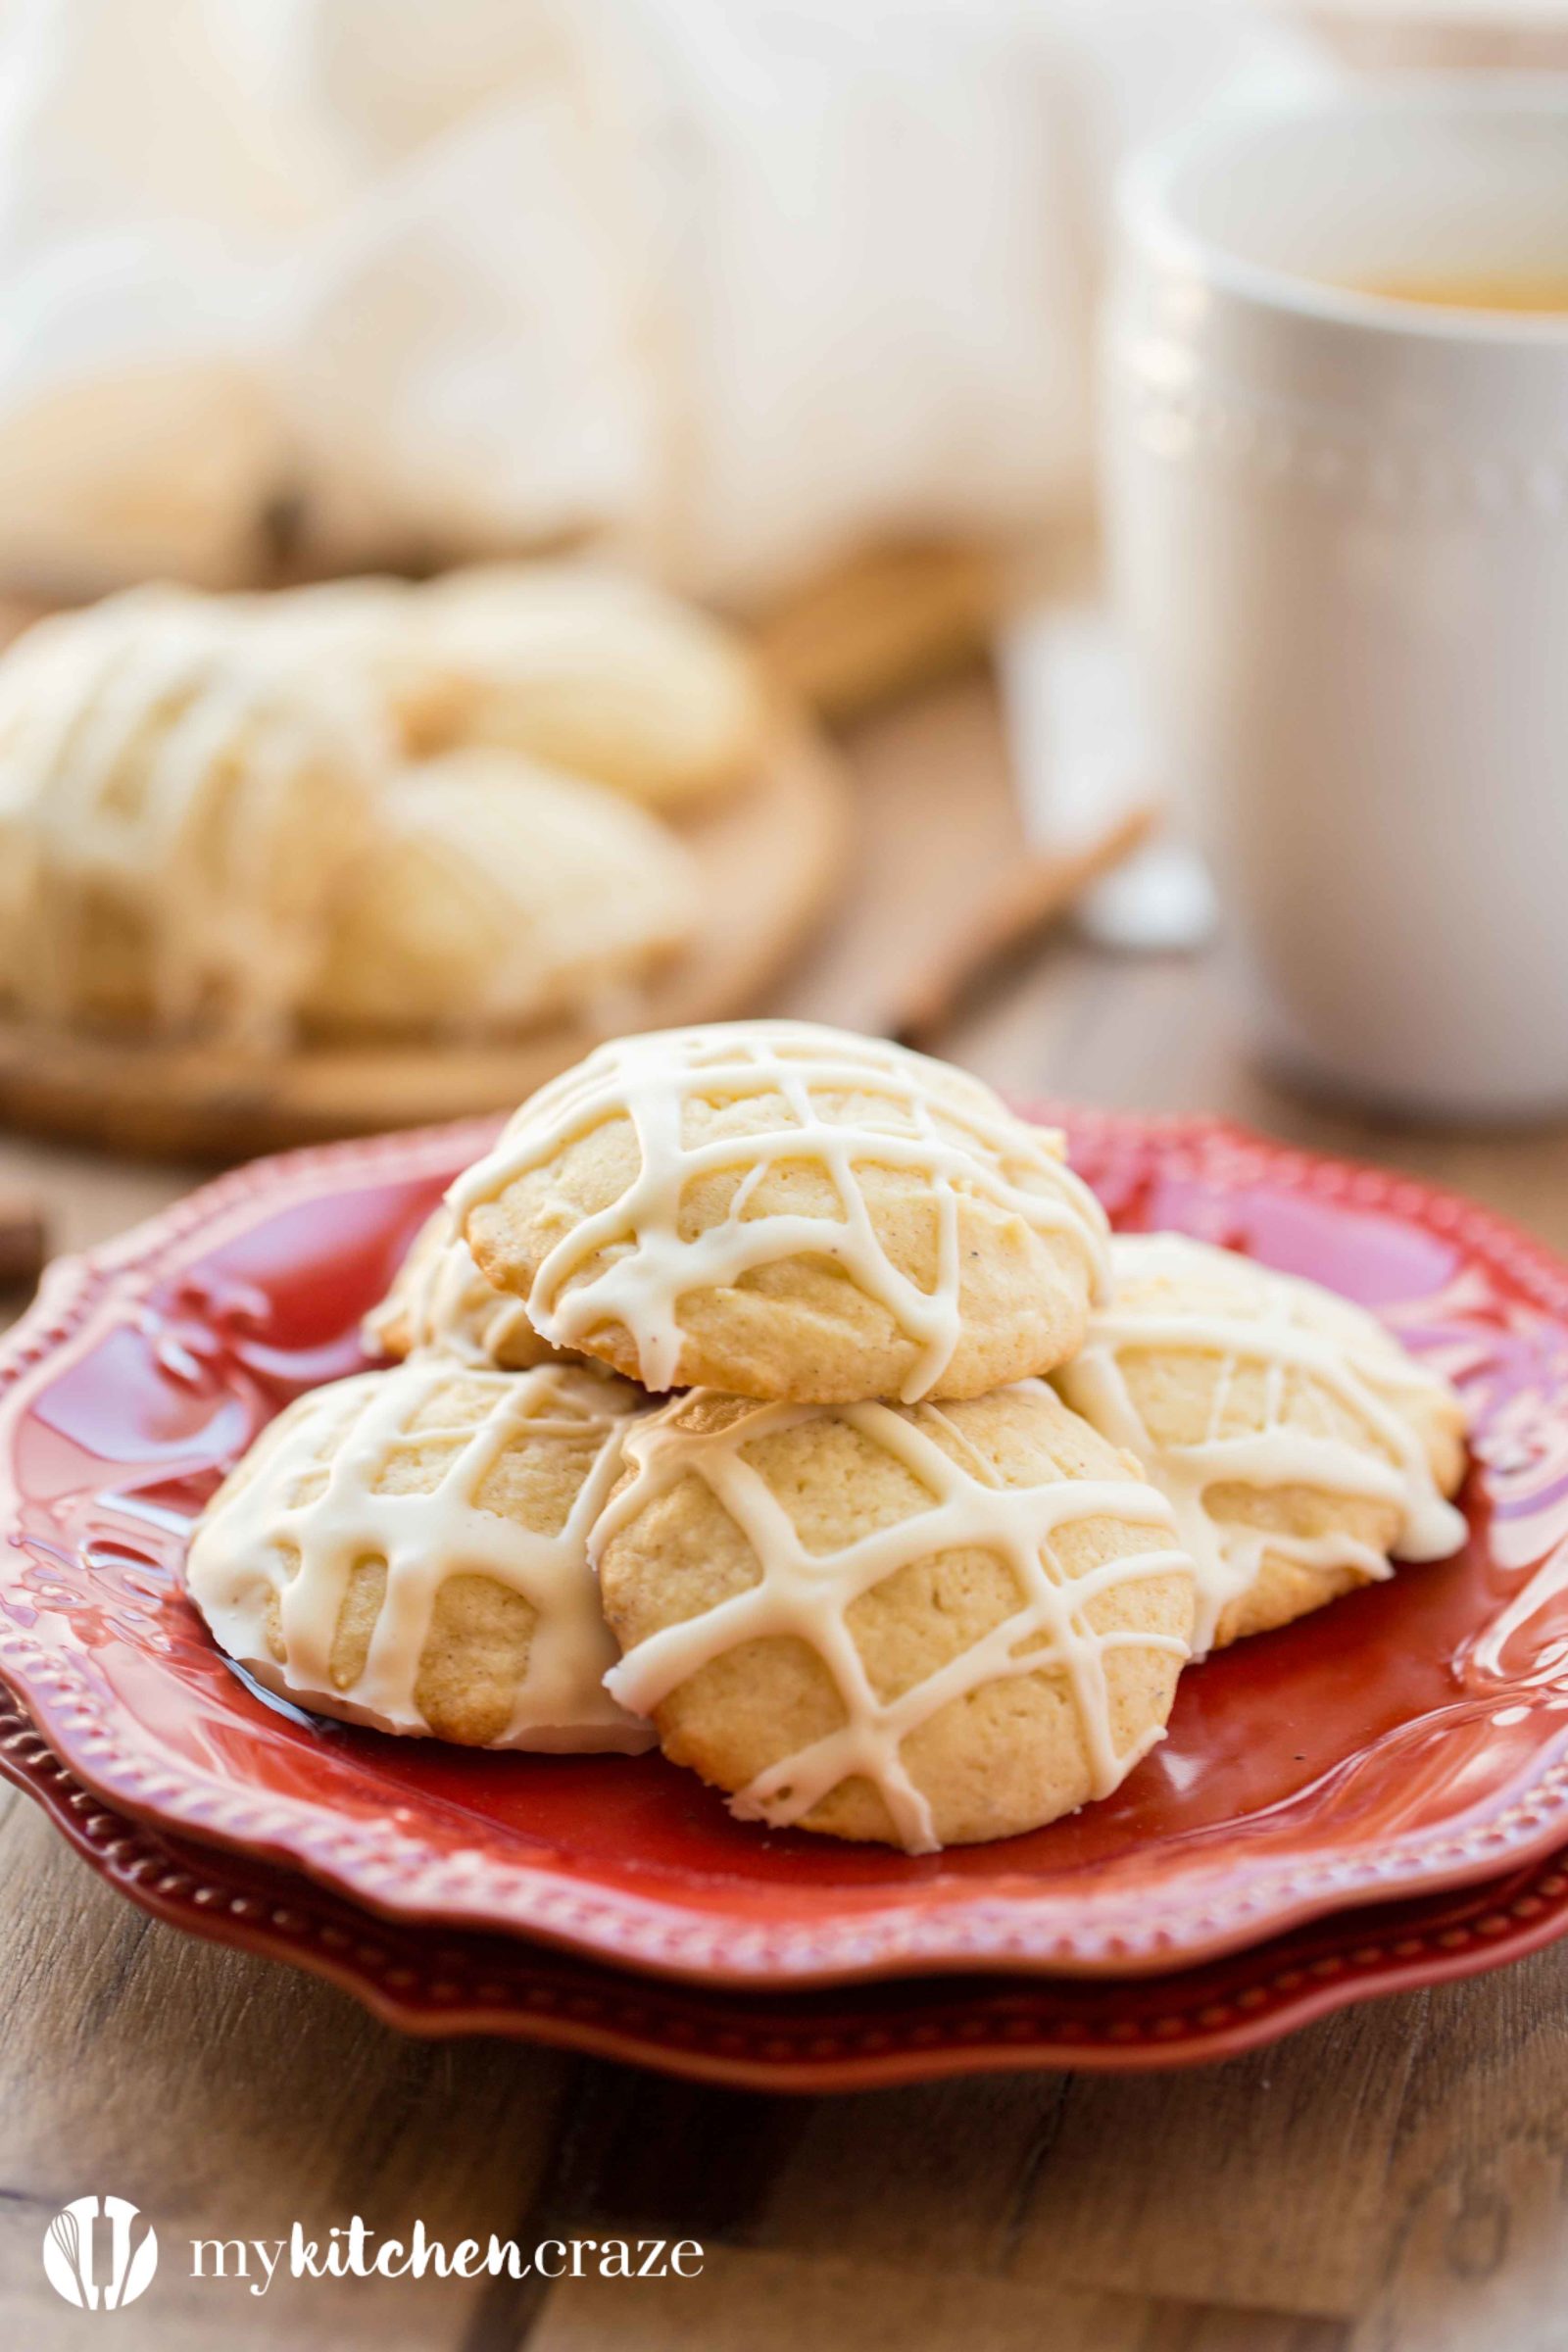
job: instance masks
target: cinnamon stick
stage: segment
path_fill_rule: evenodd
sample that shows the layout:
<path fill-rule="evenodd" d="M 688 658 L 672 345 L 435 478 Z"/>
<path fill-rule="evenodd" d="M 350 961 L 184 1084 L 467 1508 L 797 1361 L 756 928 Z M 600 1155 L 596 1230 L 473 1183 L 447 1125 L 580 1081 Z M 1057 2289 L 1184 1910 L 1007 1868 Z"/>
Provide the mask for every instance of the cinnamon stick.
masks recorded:
<path fill-rule="evenodd" d="M 1011 867 L 967 914 L 953 936 L 928 961 L 895 1008 L 887 1032 L 902 1044 L 922 1048 L 932 1045 L 997 975 L 1051 928 L 1088 888 L 1113 868 L 1149 836 L 1158 812 L 1154 803 L 1132 807 L 1101 834 L 1073 846 L 1033 853 Z"/>

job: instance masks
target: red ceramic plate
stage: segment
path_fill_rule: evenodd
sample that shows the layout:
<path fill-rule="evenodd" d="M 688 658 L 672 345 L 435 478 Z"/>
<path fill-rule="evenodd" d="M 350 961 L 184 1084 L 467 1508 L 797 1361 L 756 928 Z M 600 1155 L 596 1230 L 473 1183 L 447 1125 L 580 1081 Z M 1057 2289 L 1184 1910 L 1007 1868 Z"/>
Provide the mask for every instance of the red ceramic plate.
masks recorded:
<path fill-rule="evenodd" d="M 356 1327 L 442 1183 L 484 1140 L 476 1127 L 318 1149 L 237 1171 L 90 1260 L 61 1268 L 0 1357 L 0 1665 L 52 1748 L 89 1788 L 172 1836 L 222 1843 L 301 1870 L 386 1916 L 540 1936 L 600 1960 L 719 1983 L 781 1986 L 905 1972 L 993 1969 L 1124 1976 L 1187 1966 L 1342 1907 L 1470 1884 L 1548 1854 L 1568 1835 L 1568 1272 L 1516 1232 L 1463 1202 L 1388 1174 L 1320 1161 L 1212 1125 L 1082 1116 L 1071 1121 L 1077 1161 L 1123 1224 L 1177 1227 L 1303 1272 L 1383 1310 L 1465 1387 L 1477 1442 L 1466 1547 L 1184 1676 L 1168 1739 L 1112 1799 L 1025 1838 L 920 1859 L 735 1825 L 704 1787 L 656 1758 L 561 1760 L 473 1753 L 316 1723 L 258 1698 L 216 1652 L 177 1586 L 188 1517 L 282 1398 L 360 1363 Z"/>
<path fill-rule="evenodd" d="M 1349 2003 L 1469 1976 L 1521 1957 L 1568 1932 L 1568 1857 L 1559 1856 L 1482 1887 L 1341 1915 L 1177 1975 L 1125 1982 L 997 1976 L 914 1978 L 776 1995 L 631 1977 L 526 1940 L 375 1920 L 312 1882 L 215 1847 L 173 1839 L 106 1806 L 68 1772 L 0 1690 L 0 1774 L 27 1790 L 98 1874 L 149 1913 L 206 1938 L 285 1961 L 337 1984 L 397 2030 L 430 2036 L 481 2033 L 582 2050 L 684 2076 L 775 2091 L 849 2090 L 968 2073 L 1068 2067 L 1082 2071 L 1143 2071 L 1205 2063 L 1262 2045 Z"/>

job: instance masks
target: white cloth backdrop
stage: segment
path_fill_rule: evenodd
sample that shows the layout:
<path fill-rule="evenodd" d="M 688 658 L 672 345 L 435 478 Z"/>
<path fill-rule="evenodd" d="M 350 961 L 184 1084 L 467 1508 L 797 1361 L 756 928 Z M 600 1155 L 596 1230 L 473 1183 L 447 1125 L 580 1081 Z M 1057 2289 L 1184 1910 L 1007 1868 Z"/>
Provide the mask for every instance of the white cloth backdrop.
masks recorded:
<path fill-rule="evenodd" d="M 1110 164 L 1123 145 L 1243 80 L 1318 71 L 1306 41 L 1241 9 L 1148 0 L 12 0 L 0 9 L 0 581 L 73 594 L 158 572 L 222 584 L 255 575 L 270 518 L 287 513 L 314 562 L 341 568 L 419 553 L 460 558 L 593 531 L 704 593 L 765 599 L 865 539 L 900 530 L 1016 531 L 1081 492 L 1090 460 L 1088 322 Z"/>

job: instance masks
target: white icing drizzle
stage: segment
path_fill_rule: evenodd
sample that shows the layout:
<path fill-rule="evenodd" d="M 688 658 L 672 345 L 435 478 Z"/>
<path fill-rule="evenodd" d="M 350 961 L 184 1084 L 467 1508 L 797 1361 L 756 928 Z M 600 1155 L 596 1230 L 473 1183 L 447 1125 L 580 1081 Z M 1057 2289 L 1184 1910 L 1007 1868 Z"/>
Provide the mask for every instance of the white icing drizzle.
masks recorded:
<path fill-rule="evenodd" d="M 990 1200 L 1044 1234 L 1068 1236 L 1081 1252 L 1096 1294 L 1107 1281 L 1106 1219 L 1091 1192 L 1065 1166 L 1060 1136 L 1023 1124 L 977 1079 L 890 1044 L 806 1023 L 765 1020 L 639 1035 L 606 1044 L 522 1104 L 494 1148 L 448 1194 L 459 1220 L 617 1115 L 632 1121 L 642 1163 L 630 1186 L 611 1206 L 576 1221 L 539 1265 L 526 1298 L 532 1326 L 561 1348 L 581 1345 L 599 1324 L 618 1320 L 633 1338 L 643 1386 L 662 1393 L 677 1382 L 683 1339 L 677 1311 L 685 1294 L 734 1285 L 755 1269 L 799 1254 L 829 1256 L 890 1314 L 918 1352 L 902 1396 L 914 1402 L 938 1385 L 961 1336 L 958 1202 L 964 1193 Z M 940 1217 L 936 1288 L 925 1293 L 893 1264 L 877 1237 L 856 1171 L 867 1164 L 910 1171 L 928 1190 Z M 776 1213 L 748 1219 L 744 1212 L 762 1176 L 777 1163 L 811 1159 L 831 1180 L 841 1218 Z M 689 1102 L 776 1095 L 785 1111 L 767 1132 L 687 1141 L 684 1115 Z M 689 1239 L 678 1230 L 683 1194 L 693 1179 L 716 1170 L 745 1171 L 723 1221 Z M 822 1110 L 821 1098 L 836 1092 L 873 1101 L 843 1121 Z M 600 1250 L 608 1259 L 588 1280 L 573 1280 Z"/>
<path fill-rule="evenodd" d="M 281 676 L 276 665 L 240 650 L 203 599 L 164 590 L 136 592 L 30 630 L 0 666 L 0 858 L 6 864 L 7 986 L 24 1011 L 69 1019 L 90 1001 L 106 905 L 133 923 L 154 1022 L 170 1030 L 204 1023 L 265 1042 L 275 1038 L 296 1006 L 321 950 L 324 895 L 370 821 L 371 795 L 385 748 L 376 715 L 318 677 Z M 313 824 L 317 856 L 302 858 L 290 829 Z"/>
<path fill-rule="evenodd" d="M 518 1373 L 456 1373 L 451 1361 L 425 1355 L 389 1371 L 365 1373 L 307 1394 L 263 1433 L 237 1481 L 208 1508 L 187 1555 L 187 1584 L 222 1647 L 302 1703 L 407 1736 L 429 1732 L 414 1694 L 438 1590 L 449 1575 L 482 1575 L 526 1597 L 537 1613 L 512 1721 L 494 1745 L 552 1751 L 644 1749 L 653 1735 L 621 1711 L 602 1685 L 615 1654 L 587 1561 L 587 1535 L 619 1472 L 620 1440 L 631 1414 L 630 1391 L 570 1368 L 549 1365 Z M 475 1495 L 505 1451 L 521 1441 L 580 1440 L 586 1430 L 599 1447 L 559 1533 L 543 1535 L 480 1505 Z M 340 1611 L 354 1567 L 368 1557 L 386 1562 L 385 1592 L 361 1673 L 345 1691 L 331 1681 L 330 1658 Z M 455 1447 L 438 1485 L 430 1493 L 376 1492 L 400 1450 L 445 1439 Z M 447 1427 L 409 1428 L 431 1398 L 456 1379 L 484 1390 L 483 1409 Z M 272 1660 L 266 1637 L 267 1593 L 276 1596 L 285 1663 Z M 298 1549 L 299 1568 L 288 1575 L 288 1546 Z"/>
<path fill-rule="evenodd" d="M 521 1298 L 497 1291 L 485 1278 L 443 1202 L 419 1232 L 387 1297 L 364 1318 L 363 1330 L 368 1346 L 391 1353 L 390 1339 L 398 1334 L 402 1354 L 425 1348 L 476 1368 L 512 1367 L 549 1351 L 533 1329 Z"/>
<path fill-rule="evenodd" d="M 1268 1554 L 1313 1569 L 1352 1568 L 1370 1582 L 1393 1574 L 1385 1554 L 1344 1534 L 1306 1538 L 1217 1519 L 1205 1507 L 1206 1491 L 1224 1482 L 1266 1489 L 1299 1487 L 1394 1504 L 1400 1515 L 1394 1555 L 1410 1561 L 1446 1557 L 1465 1539 L 1465 1520 L 1440 1492 L 1411 1406 L 1452 1400 L 1447 1384 L 1413 1360 L 1373 1317 L 1319 1287 L 1180 1235 L 1115 1236 L 1110 1254 L 1117 1288 L 1109 1305 L 1093 1313 L 1083 1350 L 1052 1376 L 1068 1402 L 1113 1443 L 1132 1450 L 1173 1504 L 1182 1541 L 1199 1567 L 1199 1611 L 1193 1652 L 1205 1654 L 1227 1606 L 1250 1587 Z M 1124 1354 L 1162 1349 L 1219 1359 L 1205 1437 L 1193 1446 L 1162 1445 L 1154 1438 L 1133 1400 L 1123 1368 Z M 1283 1418 L 1292 1375 L 1304 1374 L 1334 1396 L 1367 1430 L 1367 1444 L 1295 1427 Z M 1228 1396 L 1239 1366 L 1264 1367 L 1264 1420 L 1255 1431 L 1221 1437 Z M 1129 1287 L 1167 1281 L 1229 1294 L 1221 1305 L 1126 1296 Z"/>
<path fill-rule="evenodd" d="M 1100 1633 L 1087 1622 L 1090 1605 L 1104 1593 L 1174 1573 L 1192 1575 L 1192 1563 L 1171 1540 L 1174 1514 L 1152 1486 L 1134 1479 L 1060 1479 L 1008 1487 L 939 1406 L 922 1408 L 943 1423 L 963 1458 L 956 1462 L 908 1411 L 876 1402 L 828 1408 L 773 1403 L 750 1406 L 725 1428 L 702 1435 L 679 1427 L 680 1404 L 643 1420 L 627 1434 L 623 1455 L 633 1475 L 600 1517 L 589 1542 L 596 1567 L 617 1533 L 686 1476 L 703 1479 L 751 1544 L 761 1580 L 696 1617 L 664 1628 L 631 1649 L 607 1678 L 608 1688 L 627 1707 L 647 1715 L 702 1666 L 740 1643 L 794 1635 L 811 1645 L 832 1678 L 846 1716 L 842 1728 L 771 1765 L 729 1800 L 732 1814 L 780 1828 L 799 1822 L 844 1779 L 861 1775 L 880 1791 L 900 1842 L 912 1854 L 940 1850 L 929 1803 L 903 1763 L 902 1742 L 940 1709 L 992 1681 L 1025 1675 L 1062 1675 L 1075 1702 L 1095 1798 L 1109 1794 L 1164 1733 L 1155 1724 L 1124 1751 L 1115 1746 L 1105 1676 L 1106 1655 L 1133 1646 L 1186 1659 L 1189 1645 L 1177 1637 L 1132 1628 Z M 845 1617 L 856 1598 L 912 1562 L 955 1547 L 987 1549 L 1008 1565 L 1023 1595 L 1016 1610 L 960 1655 L 887 1702 L 877 1697 Z M 760 1471 L 743 1457 L 748 1445 L 827 1412 L 893 1456 L 932 1496 L 930 1507 L 834 1551 L 808 1550 Z M 1071 1578 L 1053 1557 L 1052 1538 L 1063 1528 L 1100 1515 L 1157 1531 L 1158 1542 Z"/>

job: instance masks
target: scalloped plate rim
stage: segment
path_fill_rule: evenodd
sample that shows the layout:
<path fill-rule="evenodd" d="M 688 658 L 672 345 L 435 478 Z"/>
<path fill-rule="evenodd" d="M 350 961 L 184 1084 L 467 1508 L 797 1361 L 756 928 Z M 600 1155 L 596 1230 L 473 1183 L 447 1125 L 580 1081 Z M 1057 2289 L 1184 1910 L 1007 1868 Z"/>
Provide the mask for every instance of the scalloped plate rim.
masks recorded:
<path fill-rule="evenodd" d="M 1290 1934 L 1259 1951 L 1282 2001 L 1270 2008 L 1265 1986 L 1247 1986 L 1210 2006 L 1194 1982 L 1182 1987 L 1192 2031 L 1120 2032 L 1114 2018 L 1099 2041 L 1067 2035 L 1010 2038 L 958 2032 L 948 2043 L 916 2027 L 900 2035 L 869 2013 L 859 2020 L 859 2049 L 815 2050 L 804 2059 L 788 2054 L 776 2006 L 732 2016 L 710 2051 L 698 2047 L 696 2031 L 660 2037 L 637 2003 L 638 1977 L 624 1976 L 627 2006 L 607 2025 L 595 2025 L 568 1992 L 553 2003 L 505 1997 L 506 1987 L 478 1984 L 466 2003 L 453 1980 L 454 1946 L 433 1951 L 422 1984 L 416 1967 L 377 1977 L 365 1949 L 310 1914 L 312 1901 L 346 1902 L 311 1880 L 303 1901 L 284 1873 L 281 1901 L 265 1917 L 262 1897 L 223 1886 L 221 1870 L 198 1885 L 154 1829 L 150 1848 L 128 1858 L 122 1849 L 144 1825 L 110 1813 L 96 1822 L 74 1801 L 81 1788 L 10 1695 L 17 1721 L 0 1721 L 0 1777 L 24 1791 L 79 1859 L 115 1891 L 160 1922 L 208 1941 L 299 1969 L 339 1988 L 385 2027 L 423 2040 L 490 2034 L 647 2067 L 675 2078 L 773 2093 L 815 2095 L 990 2074 L 1062 2070 L 1115 2074 L 1182 2071 L 1264 2048 L 1343 2009 L 1472 1978 L 1537 1953 L 1568 1933 L 1568 1853 L 1540 1873 L 1557 1887 L 1549 1896 L 1531 1879 L 1496 1919 L 1503 1935 L 1489 1933 L 1490 1918 L 1459 1937 L 1427 1919 L 1430 1904 L 1392 1905 L 1384 1940 L 1369 1947 L 1358 1913 L 1333 1915 L 1351 1947 L 1292 1966 Z M 435 1928 L 399 1922 L 406 1940 L 436 1936 Z M 947 1979 L 927 1979 L 934 1999 L 947 1997 Z M 47 1761 L 20 1752 L 30 1740 Z"/>

